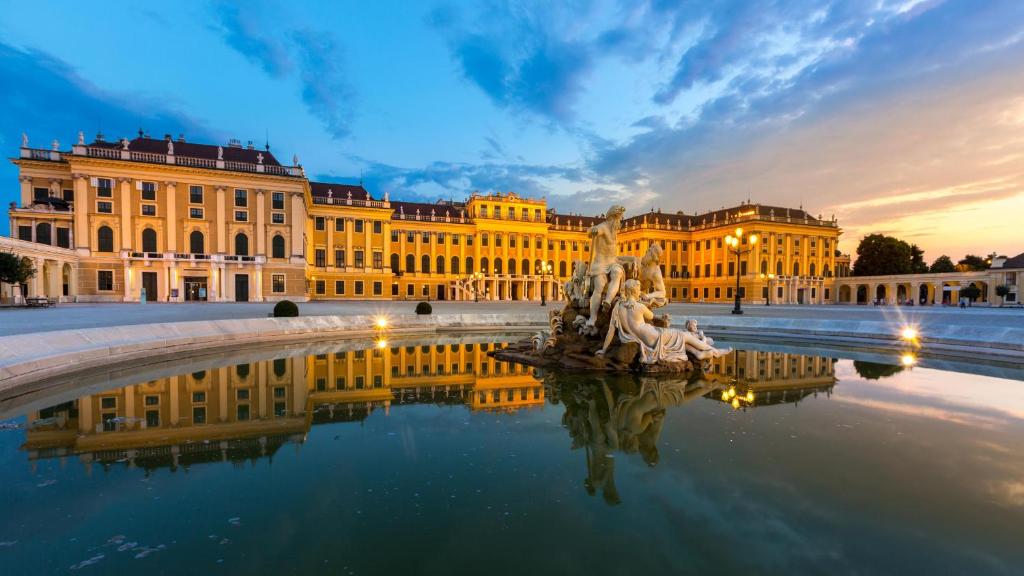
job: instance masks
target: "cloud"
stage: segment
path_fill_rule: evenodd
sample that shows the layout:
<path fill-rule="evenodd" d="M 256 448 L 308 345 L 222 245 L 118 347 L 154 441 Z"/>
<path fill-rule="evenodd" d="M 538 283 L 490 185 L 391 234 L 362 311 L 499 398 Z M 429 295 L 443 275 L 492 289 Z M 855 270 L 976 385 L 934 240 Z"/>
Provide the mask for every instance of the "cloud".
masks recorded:
<path fill-rule="evenodd" d="M 346 71 L 344 67 L 344 52 L 331 34 L 306 29 L 294 32 L 292 36 L 299 55 L 300 78 L 302 85 L 302 98 L 312 114 L 322 120 L 328 132 L 336 139 L 342 139 L 350 134 L 354 113 L 354 91 L 346 78 Z"/>
<path fill-rule="evenodd" d="M 262 32 L 264 28 L 259 22 L 255 21 L 251 6 L 243 11 L 239 3 L 228 1 L 217 3 L 214 14 L 225 41 L 228 45 L 252 63 L 258 65 L 271 77 L 282 78 L 291 73 L 292 63 L 287 50 L 281 41 Z"/>
<path fill-rule="evenodd" d="M 84 130 L 89 138 L 101 127 L 109 139 L 131 135 L 140 127 L 156 127 L 163 133 L 186 133 L 188 137 L 213 139 L 217 136 L 200 121 L 179 110 L 169 107 L 166 99 L 150 97 L 143 94 L 113 94 L 100 89 L 82 77 L 68 64 L 42 51 L 31 49 L 23 50 L 0 42 L 0 85 L 4 86 L 0 99 L 4 112 L 0 117 L 0 146 L 10 152 L 20 146 L 20 133 L 28 133 L 32 147 L 49 148 L 51 140 L 58 138 L 65 150 L 73 142 L 78 130 Z M 17 167 L 5 161 L 0 166 L 0 182 L 16 182 Z M 3 203 L 17 200 L 17 186 L 0 187 Z M 6 218 L 0 221 L 0 234 L 9 224 Z"/>

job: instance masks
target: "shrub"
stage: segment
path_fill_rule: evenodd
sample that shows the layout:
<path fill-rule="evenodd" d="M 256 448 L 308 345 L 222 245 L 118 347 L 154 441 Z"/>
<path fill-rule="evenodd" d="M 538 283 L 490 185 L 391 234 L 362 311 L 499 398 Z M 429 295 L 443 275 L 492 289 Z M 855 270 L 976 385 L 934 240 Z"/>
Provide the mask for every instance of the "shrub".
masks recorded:
<path fill-rule="evenodd" d="M 273 311 L 273 317 L 296 317 L 299 315 L 298 306 L 293 302 L 289 300 L 281 300 L 275 304 Z"/>
<path fill-rule="evenodd" d="M 432 307 L 429 303 L 424 301 L 418 303 L 415 310 L 416 314 L 421 315 L 428 315 L 432 313 Z"/>

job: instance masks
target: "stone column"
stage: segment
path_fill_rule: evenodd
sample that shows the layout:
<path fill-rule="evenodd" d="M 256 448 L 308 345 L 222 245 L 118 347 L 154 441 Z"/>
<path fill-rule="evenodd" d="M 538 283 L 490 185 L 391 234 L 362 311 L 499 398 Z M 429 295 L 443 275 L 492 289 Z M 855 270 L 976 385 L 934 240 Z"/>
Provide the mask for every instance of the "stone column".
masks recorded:
<path fill-rule="evenodd" d="M 334 228 L 335 226 L 334 222 L 335 218 L 331 217 L 325 217 L 325 224 L 327 241 L 326 242 L 326 262 L 327 267 L 334 267 L 337 265 L 334 253 Z"/>
<path fill-rule="evenodd" d="M 126 177 L 118 177 L 120 192 L 120 207 L 121 229 L 121 249 L 130 251 L 132 244 L 132 229 L 131 225 L 132 213 L 131 190 L 131 179 Z"/>
<path fill-rule="evenodd" d="M 344 264 L 347 269 L 352 267 L 354 263 L 354 250 L 353 246 L 354 230 L 353 232 L 354 224 L 354 219 L 346 219 L 345 230 L 345 260 Z M 365 222 L 364 224 L 364 231 L 365 229 Z"/>
<path fill-rule="evenodd" d="M 255 247 L 255 255 L 266 255 L 266 229 L 265 216 L 266 212 L 265 201 L 265 190 L 259 188 L 256 192 L 256 223 L 255 234 L 256 238 Z"/>
<path fill-rule="evenodd" d="M 19 177 L 20 185 L 20 194 L 21 206 L 26 207 L 31 205 L 33 201 L 33 195 L 32 176 L 22 175 Z"/>
<path fill-rule="evenodd" d="M 127 260 L 124 260 L 123 277 L 124 284 L 123 285 L 123 301 L 131 301 L 134 290 L 134 286 L 132 284 L 132 269 Z"/>
<path fill-rule="evenodd" d="M 90 235 L 88 227 L 88 214 L 92 205 L 89 199 L 89 176 L 80 173 L 74 175 L 73 185 L 74 191 L 73 225 L 74 231 L 74 240 L 73 247 L 82 255 L 89 255 Z"/>
<path fill-rule="evenodd" d="M 255 267 L 255 271 L 253 280 L 255 285 L 254 288 L 254 296 L 253 301 L 260 302 L 264 301 L 263 292 L 263 266 L 258 264 Z"/>
<path fill-rule="evenodd" d="M 228 253 L 226 238 L 226 189 L 222 186 L 216 186 L 216 230 L 217 246 L 215 251 L 210 252 L 224 254 Z"/>
<path fill-rule="evenodd" d="M 306 220 L 306 213 L 303 194 L 302 192 L 291 192 L 291 243 L 292 247 L 291 252 L 291 259 L 292 263 L 304 263 L 304 249 L 305 243 L 304 232 L 304 228 Z"/>
<path fill-rule="evenodd" d="M 169 424 L 174 427 L 178 426 L 180 420 L 179 391 L 179 387 L 181 383 L 181 376 L 174 376 L 169 378 L 168 377 L 169 399 L 169 417 L 170 419 Z"/>
<path fill-rule="evenodd" d="M 168 181 L 164 183 L 166 202 L 165 250 L 171 253 L 177 252 L 177 235 L 178 231 L 176 211 L 177 198 L 176 191 L 176 182 Z"/>
<path fill-rule="evenodd" d="M 218 414 L 220 422 L 226 422 L 228 418 L 228 371 L 227 367 L 222 367 L 217 369 L 218 379 L 218 403 L 219 412 Z"/>

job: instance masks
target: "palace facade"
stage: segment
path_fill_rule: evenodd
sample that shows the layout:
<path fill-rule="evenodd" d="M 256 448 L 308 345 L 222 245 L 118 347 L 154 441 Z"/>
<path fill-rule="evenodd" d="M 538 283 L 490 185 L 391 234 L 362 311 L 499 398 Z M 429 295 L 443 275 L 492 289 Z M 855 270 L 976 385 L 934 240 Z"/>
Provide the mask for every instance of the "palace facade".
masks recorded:
<path fill-rule="evenodd" d="M 270 151 L 232 141 L 225 146 L 191 143 L 180 137 L 151 138 L 141 132 L 136 139 L 107 142 L 101 135 L 87 145 L 82 134 L 68 152 L 55 141 L 49 149 L 31 148 L 25 140 L 18 159 L 21 199 L 10 207 L 11 239 L 0 239 L 0 247 L 33 258 L 38 272 L 20 291 L 24 297 L 42 296 L 68 301 L 241 301 L 366 299 L 455 300 L 525 300 L 556 299 L 576 260 L 590 261 L 588 231 L 601 217 L 555 213 L 543 199 L 526 198 L 513 193 L 474 194 L 464 201 L 402 202 L 374 196 L 362 186 L 309 181 L 297 159 L 283 166 Z M 618 236 L 621 254 L 642 256 L 655 241 L 663 248 L 662 268 L 670 301 L 732 302 L 739 268 L 741 299 L 754 303 L 823 303 L 835 300 L 834 278 L 849 269 L 849 259 L 838 254 L 838 222 L 797 209 L 748 203 L 702 214 L 649 212 L 626 217 Z M 738 227 L 744 230 L 739 259 L 724 239 Z M 755 245 L 746 243 L 753 233 L 761 240 Z"/>

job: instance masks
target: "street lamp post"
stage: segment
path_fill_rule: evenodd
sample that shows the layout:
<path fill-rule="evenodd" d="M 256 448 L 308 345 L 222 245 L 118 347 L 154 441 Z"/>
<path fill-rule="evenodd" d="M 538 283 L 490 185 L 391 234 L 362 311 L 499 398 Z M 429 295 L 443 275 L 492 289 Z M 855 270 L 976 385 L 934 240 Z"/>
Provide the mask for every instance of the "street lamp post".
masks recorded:
<path fill-rule="evenodd" d="M 732 314 L 738 315 L 744 313 L 741 307 L 740 288 L 740 256 L 751 251 L 757 243 L 759 237 L 755 234 L 749 234 L 748 239 L 751 249 L 740 249 L 741 241 L 745 233 L 742 228 L 737 227 L 732 234 L 726 236 L 725 241 L 728 251 L 736 255 L 736 267 L 735 272 L 736 276 L 735 297 L 735 302 Z"/>
<path fill-rule="evenodd" d="M 541 294 L 541 306 L 546 306 L 546 287 L 544 281 L 553 271 L 553 266 L 547 262 L 539 262 L 537 266 L 537 273 L 542 277 Z"/>
<path fill-rule="evenodd" d="M 475 272 L 470 276 L 473 281 L 474 302 L 477 303 L 479 302 L 479 296 L 480 288 L 479 284 L 483 277 L 483 274 L 480 272 Z"/>
<path fill-rule="evenodd" d="M 770 307 L 770 302 L 772 290 L 773 286 L 772 285 L 775 275 L 771 273 L 766 274 L 761 274 L 760 276 L 763 280 L 767 279 L 768 285 L 768 289 L 767 294 L 765 300 L 765 305 Z"/>

